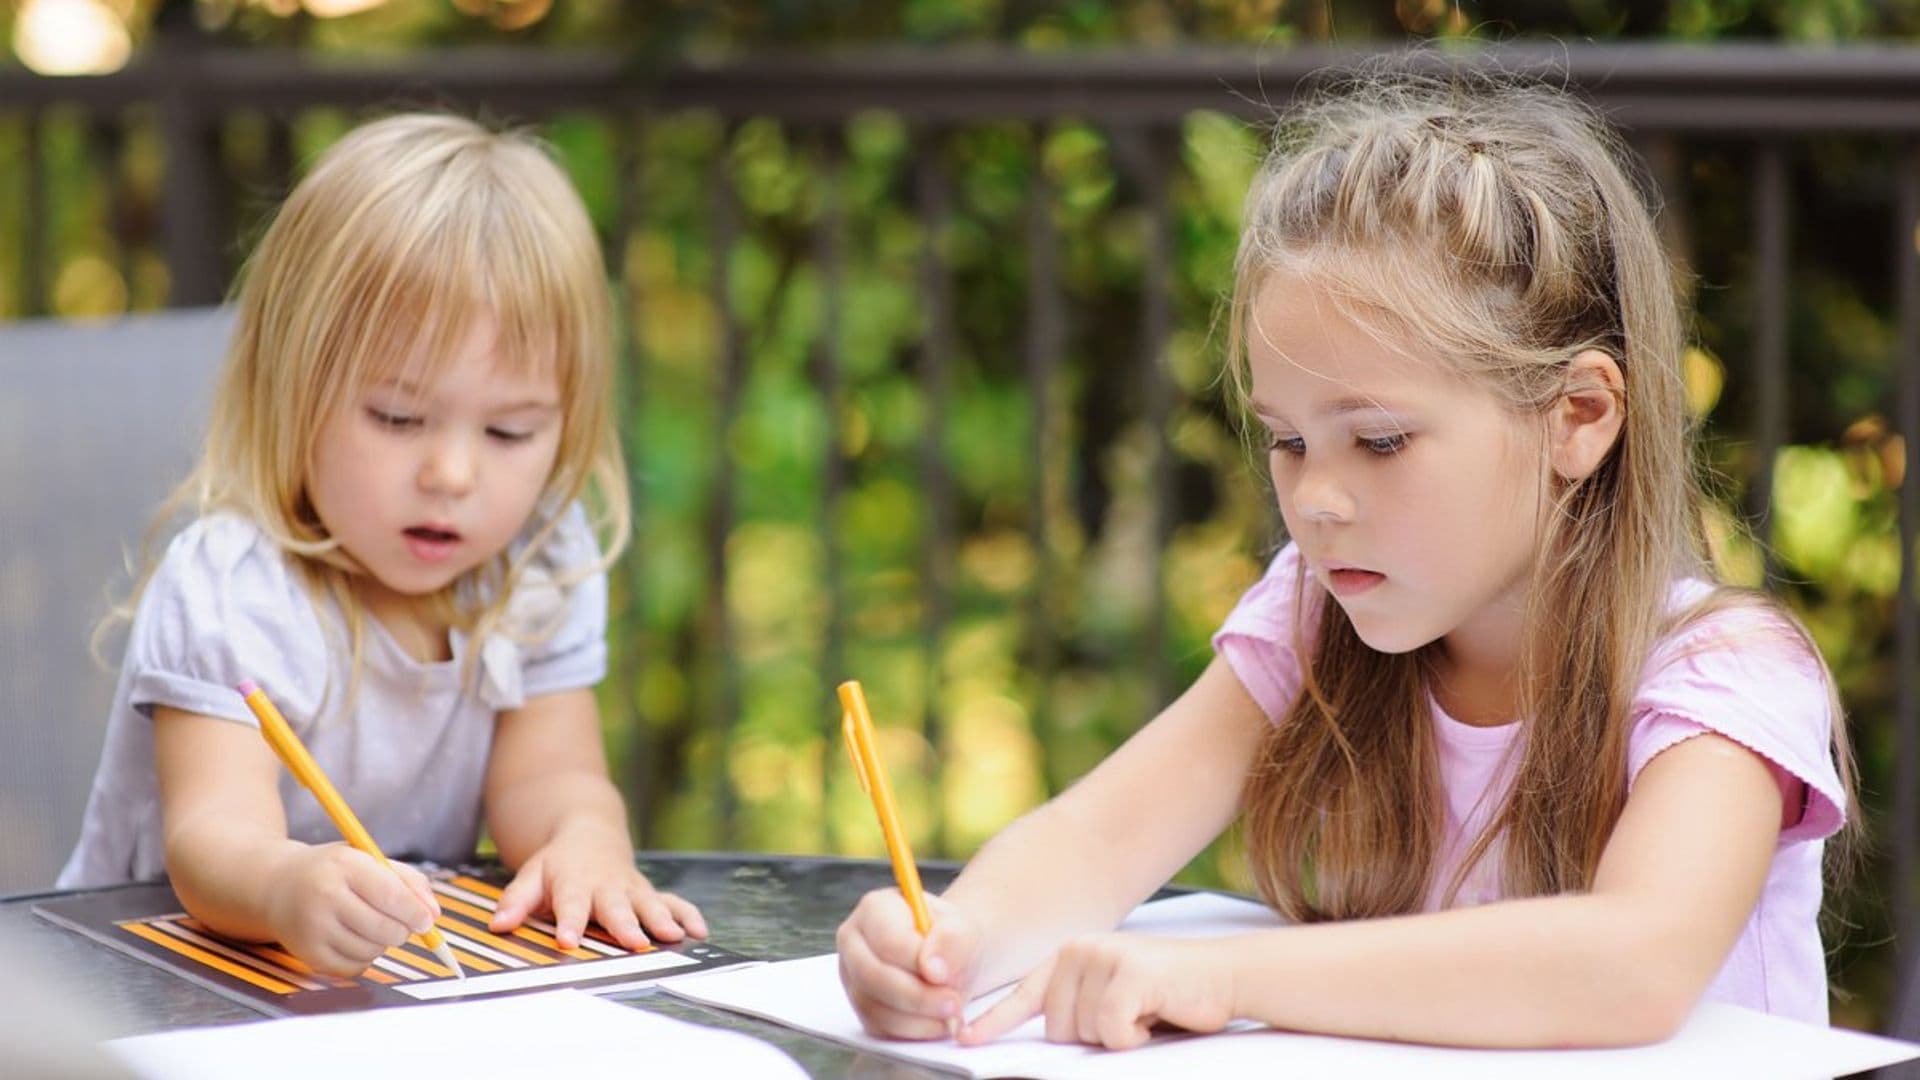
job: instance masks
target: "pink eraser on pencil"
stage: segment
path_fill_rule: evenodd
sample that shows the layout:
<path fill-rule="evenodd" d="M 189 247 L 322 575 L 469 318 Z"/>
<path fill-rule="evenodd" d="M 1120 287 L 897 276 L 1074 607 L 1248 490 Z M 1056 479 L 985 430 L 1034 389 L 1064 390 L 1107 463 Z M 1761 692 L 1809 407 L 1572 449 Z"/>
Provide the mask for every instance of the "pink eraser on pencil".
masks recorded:
<path fill-rule="evenodd" d="M 249 696 L 259 689 L 257 685 L 253 680 L 246 680 L 239 684 L 238 691 L 244 696 Z"/>

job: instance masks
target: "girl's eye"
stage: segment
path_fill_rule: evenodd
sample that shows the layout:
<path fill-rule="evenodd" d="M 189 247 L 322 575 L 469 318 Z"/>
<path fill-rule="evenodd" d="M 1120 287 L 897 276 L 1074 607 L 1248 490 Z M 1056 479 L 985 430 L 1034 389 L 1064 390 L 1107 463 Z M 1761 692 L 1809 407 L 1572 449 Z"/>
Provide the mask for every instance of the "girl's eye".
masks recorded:
<path fill-rule="evenodd" d="M 372 407 L 368 407 L 366 411 L 370 417 L 382 426 L 395 429 L 409 429 L 421 425 L 421 419 L 417 416 L 410 414 L 394 412 Z"/>
<path fill-rule="evenodd" d="M 1369 453 L 1381 456 L 1388 456 L 1396 454 L 1406 447 L 1408 436 L 1403 432 L 1375 438 L 1362 438 L 1358 440 Z"/>
<path fill-rule="evenodd" d="M 1270 453 L 1276 452 L 1286 454 L 1290 456 L 1298 456 L 1304 453 L 1305 449 L 1304 439 L 1297 436 L 1283 436 L 1275 435 L 1271 437 L 1268 449 Z"/>
<path fill-rule="evenodd" d="M 529 431 L 517 431 L 494 427 L 489 427 L 486 434 L 499 441 L 507 443 L 516 443 L 523 442 L 531 438 L 533 433 Z"/>

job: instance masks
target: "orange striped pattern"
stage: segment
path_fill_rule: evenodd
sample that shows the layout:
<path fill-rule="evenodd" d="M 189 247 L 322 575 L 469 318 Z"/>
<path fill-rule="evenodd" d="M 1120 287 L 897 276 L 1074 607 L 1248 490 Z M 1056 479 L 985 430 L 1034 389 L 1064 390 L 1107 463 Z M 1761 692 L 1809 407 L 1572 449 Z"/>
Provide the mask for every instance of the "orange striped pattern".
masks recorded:
<path fill-rule="evenodd" d="M 247 951 L 262 959 L 278 965 L 291 971 L 322 980 L 336 987 L 344 988 L 354 985 L 352 980 L 318 972 L 291 954 L 276 946 L 255 944 L 249 947 Z M 202 933 L 210 933 L 203 929 Z"/>
<path fill-rule="evenodd" d="M 455 974 L 437 960 L 416 934 L 404 945 L 390 949 L 371 966 L 352 979 L 321 973 L 277 943 L 239 942 L 220 935 L 192 916 L 176 914 L 117 923 L 120 928 L 180 960 L 188 961 L 277 996 L 293 995 L 364 986 L 387 986 L 453 978 Z M 580 947 L 561 949 L 552 923 L 534 919 L 510 932 L 496 934 L 488 928 L 504 891 L 498 886 L 468 875 L 431 879 L 443 911 L 436 924 L 464 967 L 477 974 L 602 959 L 631 953 L 601 928 L 590 926 Z"/>
<path fill-rule="evenodd" d="M 490 912 L 453 897 L 443 895 L 439 898 L 444 911 L 453 911 L 467 916 L 478 924 L 474 927 L 456 924 L 453 929 L 457 935 L 469 937 L 476 941 L 535 964 L 545 965 L 559 962 L 556 957 L 546 955 L 494 934 L 484 928 L 490 920 Z"/>
<path fill-rule="evenodd" d="M 575 959 L 595 959 L 601 954 L 578 947 L 570 948 L 563 948 L 555 937 L 531 927 L 523 925 L 510 932 L 516 937 L 537 944 Z"/>
<path fill-rule="evenodd" d="M 403 947 L 390 948 L 385 954 L 385 958 L 438 978 L 453 978 L 453 972 L 428 955 L 424 955 Z M 417 934 L 409 942 L 419 942 L 420 938 Z"/>
<path fill-rule="evenodd" d="M 121 924 L 124 929 L 143 939 L 226 974 L 273 993 L 283 995 L 295 993 L 297 989 L 294 985 L 270 977 L 234 963 L 214 953 L 170 936 L 143 923 L 131 922 Z"/>
<path fill-rule="evenodd" d="M 570 950 L 562 950 L 556 938 L 540 929 L 523 925 L 512 932 L 515 936 L 579 959 L 592 959 L 601 954 L 577 947 Z M 497 902 L 503 895 L 503 889 L 470 876 L 460 875 L 452 878 L 448 884 L 489 898 Z M 603 930 L 589 925 L 584 935 L 627 953 L 640 953 L 652 951 L 651 947 L 634 950 L 629 949 Z M 459 903 L 458 899 L 440 892 L 443 909 L 450 900 Z M 462 905 L 469 911 L 480 911 L 471 905 Z M 483 922 L 490 921 L 491 913 L 487 913 Z"/>
<path fill-rule="evenodd" d="M 483 973 L 493 972 L 502 970 L 503 966 L 493 961 L 477 955 L 463 948 L 457 943 L 449 942 L 449 946 L 455 953 L 457 958 L 463 966 Z"/>
<path fill-rule="evenodd" d="M 450 879 L 452 884 L 476 893 L 489 897 L 497 902 L 503 895 L 503 889 L 479 879 L 464 875 L 457 875 Z"/>

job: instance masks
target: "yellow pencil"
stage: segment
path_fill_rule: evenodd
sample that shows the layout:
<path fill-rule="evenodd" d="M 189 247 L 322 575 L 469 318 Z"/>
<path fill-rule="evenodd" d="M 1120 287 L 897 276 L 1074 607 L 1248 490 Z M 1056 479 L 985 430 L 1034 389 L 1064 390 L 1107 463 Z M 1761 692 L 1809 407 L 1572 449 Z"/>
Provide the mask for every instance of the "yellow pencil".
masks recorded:
<path fill-rule="evenodd" d="M 912 913 L 916 929 L 923 937 L 931 928 L 931 920 L 919 874 L 907 838 L 898 818 L 890 787 L 875 748 L 872 722 L 862 689 L 857 679 L 839 684 L 838 695 L 843 706 L 842 731 L 860 783 L 871 797 L 880 823 L 897 883 Z"/>
<path fill-rule="evenodd" d="M 260 730 L 272 749 L 298 781 L 313 794 L 349 844 L 391 868 L 391 864 L 262 689 L 250 679 L 237 687 L 260 724 Z M 429 927 L 421 939 L 457 977 L 464 979 L 466 973 L 436 928 Z"/>

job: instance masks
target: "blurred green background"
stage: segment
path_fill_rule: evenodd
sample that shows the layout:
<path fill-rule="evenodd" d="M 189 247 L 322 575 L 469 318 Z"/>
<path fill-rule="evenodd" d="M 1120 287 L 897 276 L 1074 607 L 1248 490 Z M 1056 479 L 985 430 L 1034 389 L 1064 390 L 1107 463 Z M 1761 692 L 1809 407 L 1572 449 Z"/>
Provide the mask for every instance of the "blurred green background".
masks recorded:
<path fill-rule="evenodd" d="M 1270 496 L 1221 399 L 1222 312 L 1244 188 L 1263 148 L 1261 131 L 1223 113 L 1193 112 L 1173 132 L 1170 211 L 1172 529 L 1156 566 L 1150 476 L 1158 433 L 1142 417 L 1137 367 L 1147 217 L 1109 136 L 1093 123 L 968 123 L 921 141 L 909 115 L 871 111 L 839 129 L 832 168 L 813 130 L 681 110 L 630 124 L 583 112 L 543 123 L 601 226 L 628 336 L 623 421 L 639 514 L 634 547 L 616 573 L 613 674 L 601 690 L 608 741 L 644 847 L 880 854 L 881 839 L 838 743 L 831 688 L 845 676 L 864 681 L 906 821 L 923 856 L 965 857 L 998 828 L 1081 774 L 1155 711 L 1150 622 L 1165 603 L 1164 659 L 1181 685 L 1210 659 L 1208 638 L 1276 543 Z M 1669 3 L 1299 3 L 1225 0 L 1030 3 L 945 0 L 693 4 L 590 0 L 230 0 L 162 6 L 149 0 L 26 0 L 0 9 L 12 65 L 113 64 L 150 46 L 157 18 L 190 18 L 210 42 L 401 62 L 411 51 L 477 44 L 527 50 L 612 47 L 649 66 L 772 48 L 883 46 L 1059 52 L 1098 48 L 1396 46 L 1410 40 L 1908 41 L 1920 28 L 1920 2 L 1685 0 Z M 1896 497 L 1906 450 L 1892 424 L 1894 139 L 1834 135 L 1792 144 L 1789 442 L 1774 462 L 1771 536 L 1786 596 L 1815 633 L 1849 705 L 1869 806 L 1882 815 L 1891 792 L 1895 729 L 1892 631 L 1900 568 Z M 83 114 L 54 107 L 33 121 L 0 100 L 0 319 L 25 317 L 42 291 L 50 314 L 86 319 L 167 305 L 171 284 L 159 241 L 164 148 L 156 114 L 129 110 L 123 151 L 103 160 Z M 1703 138 L 1663 163 L 1674 247 L 1691 269 L 1698 314 L 1687 372 L 1718 485 L 1729 576 L 1758 584 L 1764 561 L 1739 524 L 1756 464 L 1745 422 L 1753 407 L 1750 147 Z M 1877 857 L 1842 901 L 1834 944 L 1841 1023 L 1878 1027 L 1891 990 L 1890 924 Z M 232 268 L 284 187 L 267 121 L 238 101 L 220 124 L 221 160 L 234 188 Z M 1066 316 L 1041 412 L 1027 380 L 1028 195 L 1044 181 Z M 746 358 L 735 423 L 719 436 L 721 339 L 709 202 L 715 167 L 736 186 L 740 229 L 727 256 L 727 298 Z M 921 441 L 936 415 L 952 494 L 943 628 L 926 634 L 929 528 Z M 932 244 L 950 271 L 955 328 L 950 387 L 931 394 L 916 366 L 927 323 L 918 274 Z M 923 154 L 937 154 L 954 193 L 948 225 L 930 232 L 914 207 L 914 171 Z M 347 110 L 312 108 L 291 125 L 293 161 L 304 163 L 355 121 Z M 1188 866 L 1183 882 L 1245 887 L 1241 858 L 1230 837 Z M 845 223 L 835 321 L 814 227 L 830 205 Z M 731 466 L 733 511 L 715 580 L 709 526 L 723 454 Z M 839 393 L 822 394 L 817 359 L 831 324 Z M 29 154 L 40 164 L 46 215 L 28 220 Z M 827 500 L 829 460 L 845 471 L 841 497 Z M 730 632 L 725 656 L 711 646 L 722 612 Z M 72 43 L 102 26 L 92 53 Z M 1035 456 L 1041 421 L 1052 452 Z"/>

